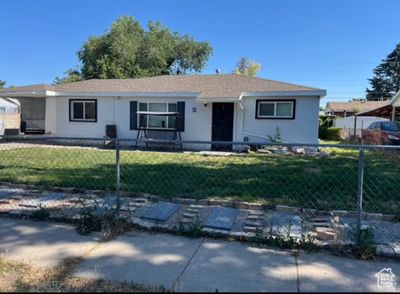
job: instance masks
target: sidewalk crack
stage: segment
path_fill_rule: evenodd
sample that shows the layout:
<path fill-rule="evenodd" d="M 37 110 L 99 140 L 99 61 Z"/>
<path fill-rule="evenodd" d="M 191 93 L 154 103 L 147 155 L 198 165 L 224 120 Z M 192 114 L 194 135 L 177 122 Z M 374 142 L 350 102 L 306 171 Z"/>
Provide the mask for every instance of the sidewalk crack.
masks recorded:
<path fill-rule="evenodd" d="M 205 238 L 202 238 L 193 254 L 192 255 L 189 259 L 187 263 L 178 277 L 173 284 L 170 290 L 173 292 L 175 292 L 175 289 L 179 281 L 188 267 L 192 261 L 195 255 L 197 254 L 201 247 L 204 242 Z"/>
<path fill-rule="evenodd" d="M 300 276 L 299 272 L 298 259 L 299 252 L 297 252 L 294 254 L 295 262 L 296 269 L 297 281 L 297 292 L 300 293 Z"/>

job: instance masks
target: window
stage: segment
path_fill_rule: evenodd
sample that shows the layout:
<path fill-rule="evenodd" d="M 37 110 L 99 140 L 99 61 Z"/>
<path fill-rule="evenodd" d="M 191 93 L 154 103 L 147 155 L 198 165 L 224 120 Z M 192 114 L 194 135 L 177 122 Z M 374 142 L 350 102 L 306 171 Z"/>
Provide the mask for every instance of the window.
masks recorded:
<path fill-rule="evenodd" d="M 0 114 L 5 114 L 6 112 L 6 107 L 0 107 Z"/>
<path fill-rule="evenodd" d="M 70 102 L 70 121 L 91 122 L 96 122 L 97 120 L 97 100 L 77 100 L 71 99 Z"/>
<path fill-rule="evenodd" d="M 377 123 L 373 123 L 367 128 L 370 129 L 374 129 L 378 128 L 378 127 Z"/>
<path fill-rule="evenodd" d="M 176 120 L 178 116 L 165 116 L 153 115 L 143 116 L 142 125 L 147 128 L 162 129 L 175 129 L 177 125 Z M 177 112 L 177 103 L 139 103 L 139 111 L 158 112 Z M 140 114 L 138 118 L 140 120 Z"/>
<path fill-rule="evenodd" d="M 256 100 L 256 119 L 295 119 L 295 100 Z"/>
<path fill-rule="evenodd" d="M 400 123 L 398 122 L 382 122 L 382 128 L 384 131 L 399 132 L 400 130 Z"/>

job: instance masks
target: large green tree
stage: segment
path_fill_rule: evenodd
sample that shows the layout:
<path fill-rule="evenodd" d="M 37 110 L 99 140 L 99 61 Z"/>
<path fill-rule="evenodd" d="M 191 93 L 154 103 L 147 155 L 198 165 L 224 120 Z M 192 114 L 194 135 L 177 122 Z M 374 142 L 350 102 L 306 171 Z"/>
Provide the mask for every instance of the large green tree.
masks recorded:
<path fill-rule="evenodd" d="M 0 81 L 0 89 L 4 88 L 4 87 L 6 83 L 5 81 L 1 80 Z"/>
<path fill-rule="evenodd" d="M 80 81 L 82 80 L 82 76 L 79 69 L 73 69 L 71 68 L 64 72 L 64 75 L 61 77 L 56 77 L 54 81 L 52 82 L 55 84 L 63 84 Z"/>
<path fill-rule="evenodd" d="M 82 66 L 79 70 L 70 70 L 65 73 L 64 77 L 55 79 L 55 83 L 62 83 L 88 79 L 108 79 L 115 78 L 120 79 L 152 76 L 170 74 L 184 74 L 190 72 L 199 72 L 204 66 L 213 51 L 208 42 L 198 42 L 188 35 L 183 35 L 171 31 L 158 22 L 149 22 L 146 30 L 133 17 L 125 16 L 117 19 L 105 33 L 99 36 L 91 36 L 84 44 L 77 54 Z"/>
<path fill-rule="evenodd" d="M 396 47 L 373 71 L 374 75 L 369 81 L 371 85 L 371 89 L 369 88 L 365 89 L 367 93 L 366 98 L 370 100 L 390 99 L 396 92 L 400 90 L 400 42 Z"/>
<path fill-rule="evenodd" d="M 241 57 L 237 63 L 235 69 L 235 73 L 240 75 L 249 76 L 256 76 L 256 75 L 261 68 L 261 65 L 258 63 L 253 61 L 248 58 L 244 57 Z"/>

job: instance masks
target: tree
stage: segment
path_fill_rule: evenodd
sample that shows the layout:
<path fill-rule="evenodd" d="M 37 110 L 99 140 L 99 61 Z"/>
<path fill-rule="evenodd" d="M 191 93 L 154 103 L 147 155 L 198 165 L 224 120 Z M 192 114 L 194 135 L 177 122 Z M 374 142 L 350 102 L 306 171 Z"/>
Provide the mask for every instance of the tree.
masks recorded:
<path fill-rule="evenodd" d="M 140 23 L 130 16 L 126 16 L 117 19 L 107 31 L 102 35 L 94 37 L 90 37 L 83 45 L 78 53 L 78 57 L 82 65 L 80 71 L 74 72 L 70 75 L 67 70 L 67 77 L 56 81 L 67 81 L 77 79 L 80 73 L 82 79 L 105 79 L 116 78 L 120 79 L 152 76 L 168 74 L 184 74 L 188 72 L 199 72 L 204 66 L 212 52 L 211 46 L 206 42 L 197 42 L 190 36 L 172 32 L 158 22 L 149 22 L 146 30 L 141 27 Z"/>
<path fill-rule="evenodd" d="M 5 81 L 1 80 L 0 81 L 0 89 L 3 89 L 6 83 Z"/>
<path fill-rule="evenodd" d="M 80 69 L 73 69 L 71 68 L 64 72 L 64 76 L 60 77 L 56 77 L 53 82 L 53 84 L 63 84 L 68 83 L 81 81 L 82 80 L 82 76 L 79 70 Z"/>
<path fill-rule="evenodd" d="M 396 92 L 400 90 L 400 42 L 396 47 L 373 71 L 374 75 L 369 81 L 371 85 L 371 89 L 367 88 L 366 90 L 367 94 L 366 96 L 367 100 L 371 100 L 390 99 Z"/>
<path fill-rule="evenodd" d="M 256 76 L 256 75 L 261 68 L 261 66 L 260 64 L 249 59 L 245 57 L 241 57 L 236 65 L 235 69 L 235 73 L 239 75 L 248 76 Z"/>

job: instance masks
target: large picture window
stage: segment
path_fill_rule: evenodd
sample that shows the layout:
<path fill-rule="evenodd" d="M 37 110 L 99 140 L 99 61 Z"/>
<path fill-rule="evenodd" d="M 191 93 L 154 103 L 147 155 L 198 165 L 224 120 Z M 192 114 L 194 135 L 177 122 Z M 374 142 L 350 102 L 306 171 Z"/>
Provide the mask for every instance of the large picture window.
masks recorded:
<path fill-rule="evenodd" d="M 142 124 L 145 128 L 164 129 L 175 129 L 177 125 L 176 126 L 176 122 L 177 116 L 168 116 L 150 115 L 147 116 L 143 116 Z M 139 111 L 154 112 L 177 112 L 177 103 L 139 103 Z M 140 121 L 140 114 L 138 118 Z"/>
<path fill-rule="evenodd" d="M 97 100 L 91 99 L 92 100 L 86 99 L 81 100 L 73 99 L 72 99 L 68 102 L 70 103 L 69 107 L 70 121 L 83 122 L 96 122 L 97 120 Z"/>
<path fill-rule="evenodd" d="M 256 119 L 295 119 L 295 100 L 256 100 Z"/>

